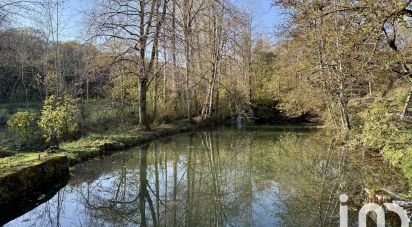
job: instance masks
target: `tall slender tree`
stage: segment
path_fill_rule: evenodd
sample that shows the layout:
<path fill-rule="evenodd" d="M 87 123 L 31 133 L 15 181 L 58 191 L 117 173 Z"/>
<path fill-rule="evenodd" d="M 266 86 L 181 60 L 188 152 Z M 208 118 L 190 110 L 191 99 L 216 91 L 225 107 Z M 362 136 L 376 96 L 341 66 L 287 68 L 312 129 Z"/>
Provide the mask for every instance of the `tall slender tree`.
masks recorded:
<path fill-rule="evenodd" d="M 159 40 L 166 13 L 168 0 L 149 0 L 129 1 L 107 0 L 97 1 L 96 9 L 91 18 L 91 27 L 94 36 L 102 38 L 106 41 L 114 39 L 121 39 L 125 44 L 120 53 L 114 57 L 114 61 L 121 61 L 134 64 L 138 69 L 136 73 L 138 80 L 139 90 L 138 94 L 139 108 L 139 126 L 143 129 L 150 129 L 149 122 L 147 115 L 147 95 L 149 84 L 156 74 L 155 62 L 158 51 Z"/>

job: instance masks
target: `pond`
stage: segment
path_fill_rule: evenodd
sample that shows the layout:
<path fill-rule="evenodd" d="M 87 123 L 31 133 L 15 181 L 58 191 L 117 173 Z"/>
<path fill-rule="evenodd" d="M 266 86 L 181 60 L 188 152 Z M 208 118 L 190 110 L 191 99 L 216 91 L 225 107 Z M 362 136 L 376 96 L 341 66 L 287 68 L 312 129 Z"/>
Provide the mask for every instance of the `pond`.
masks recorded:
<path fill-rule="evenodd" d="M 239 129 L 228 127 L 178 135 L 108 156 L 86 162 L 76 166 L 68 183 L 56 193 L 51 195 L 49 200 L 23 215 L 9 222 L 6 226 L 339 226 L 339 195 L 346 192 L 352 201 L 360 200 L 363 188 L 383 188 L 395 192 L 401 192 L 407 189 L 396 170 L 390 168 L 379 159 L 360 153 L 351 153 L 344 148 L 334 145 L 321 130 L 309 130 L 305 128 L 264 126 Z M 355 224 L 357 216 L 350 214 L 350 222 Z"/>

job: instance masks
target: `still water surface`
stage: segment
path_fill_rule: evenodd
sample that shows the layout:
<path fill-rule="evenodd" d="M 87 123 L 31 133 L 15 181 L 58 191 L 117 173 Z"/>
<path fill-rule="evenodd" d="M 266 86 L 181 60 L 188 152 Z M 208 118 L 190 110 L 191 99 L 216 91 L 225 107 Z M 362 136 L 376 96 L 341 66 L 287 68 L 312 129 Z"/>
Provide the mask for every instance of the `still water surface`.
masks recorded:
<path fill-rule="evenodd" d="M 270 127 L 247 127 L 242 129 L 228 128 L 184 134 L 152 142 L 147 145 L 86 162 L 75 167 L 73 174 L 67 185 L 55 194 L 51 199 L 18 218 L 10 222 L 5 226 L 339 226 L 339 195 L 346 192 L 356 200 L 363 188 L 385 188 L 392 191 L 404 190 L 401 179 L 394 170 L 381 162 L 355 153 L 348 153 L 344 148 L 337 148 L 330 143 L 321 132 L 296 128 Z M 356 217 L 351 217 L 353 223 Z"/>

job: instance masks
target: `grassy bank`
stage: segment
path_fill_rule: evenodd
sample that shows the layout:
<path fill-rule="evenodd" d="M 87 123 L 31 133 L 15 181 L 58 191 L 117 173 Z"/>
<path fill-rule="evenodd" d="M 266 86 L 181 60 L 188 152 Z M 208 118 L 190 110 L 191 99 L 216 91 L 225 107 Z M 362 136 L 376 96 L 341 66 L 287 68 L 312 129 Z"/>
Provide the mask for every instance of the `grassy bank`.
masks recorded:
<path fill-rule="evenodd" d="M 33 165 L 37 165 L 52 158 L 57 157 L 66 156 L 68 159 L 71 166 L 86 160 L 115 151 L 123 150 L 129 147 L 145 143 L 155 139 L 193 130 L 202 127 L 206 127 L 212 125 L 209 123 L 197 121 L 194 123 L 190 123 L 187 121 L 178 121 L 178 122 L 167 124 L 163 124 L 149 131 L 142 131 L 136 128 L 131 128 L 121 133 L 112 134 L 108 133 L 104 134 L 91 134 L 76 141 L 64 143 L 60 145 L 60 151 L 56 153 L 50 154 L 43 152 L 31 152 L 18 154 L 0 159 L 0 177 L 10 174 Z"/>

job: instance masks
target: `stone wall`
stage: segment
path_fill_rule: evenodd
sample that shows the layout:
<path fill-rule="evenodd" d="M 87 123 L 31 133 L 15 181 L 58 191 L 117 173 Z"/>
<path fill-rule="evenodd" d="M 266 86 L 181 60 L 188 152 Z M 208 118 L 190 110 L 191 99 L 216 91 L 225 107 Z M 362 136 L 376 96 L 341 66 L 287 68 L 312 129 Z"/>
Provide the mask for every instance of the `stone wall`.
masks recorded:
<path fill-rule="evenodd" d="M 58 182 L 67 181 L 69 174 L 69 159 L 65 156 L 56 156 L 48 159 L 38 164 L 30 166 L 6 175 L 0 177 L 0 226 L 13 217 L 20 216 L 22 211 L 26 210 L 32 205 L 25 202 L 29 198 L 39 198 L 47 196 L 43 194 L 50 192 L 51 187 L 55 187 Z"/>

